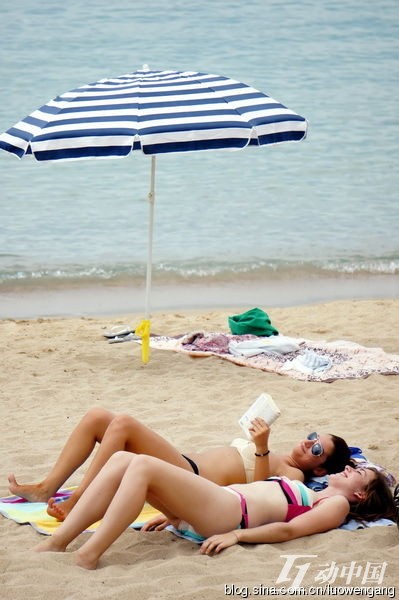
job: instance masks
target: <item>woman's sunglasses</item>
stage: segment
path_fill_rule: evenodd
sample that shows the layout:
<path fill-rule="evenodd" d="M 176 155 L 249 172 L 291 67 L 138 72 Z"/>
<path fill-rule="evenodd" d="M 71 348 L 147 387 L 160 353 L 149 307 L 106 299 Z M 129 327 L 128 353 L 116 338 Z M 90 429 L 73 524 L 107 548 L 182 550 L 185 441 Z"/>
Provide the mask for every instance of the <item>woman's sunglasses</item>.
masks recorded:
<path fill-rule="evenodd" d="M 312 446 L 311 451 L 314 456 L 320 456 L 324 453 L 324 449 L 320 441 L 319 436 L 317 432 L 312 432 L 307 436 L 307 440 L 314 441 L 314 444 Z"/>

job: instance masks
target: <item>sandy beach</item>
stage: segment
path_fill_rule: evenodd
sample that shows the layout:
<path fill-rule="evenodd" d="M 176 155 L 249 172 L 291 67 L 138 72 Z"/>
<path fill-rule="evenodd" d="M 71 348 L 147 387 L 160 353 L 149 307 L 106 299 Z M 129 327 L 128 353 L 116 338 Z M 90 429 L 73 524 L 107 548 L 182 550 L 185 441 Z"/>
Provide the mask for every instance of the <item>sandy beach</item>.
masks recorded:
<path fill-rule="evenodd" d="M 151 310 L 156 312 L 181 310 L 196 310 L 200 312 L 204 310 L 221 309 L 234 303 L 239 312 L 253 306 L 281 307 L 320 303 L 335 300 L 365 299 L 369 300 L 382 298 L 395 300 L 399 295 L 399 274 L 353 276 L 347 275 L 306 278 L 298 274 L 295 278 L 291 273 L 289 278 L 277 278 L 241 277 L 221 282 L 209 280 L 193 282 L 182 281 L 159 284 L 156 280 L 152 283 L 150 302 Z M 145 302 L 145 287 L 144 278 L 137 284 L 125 277 L 122 281 L 80 282 L 40 282 L 27 285 L 19 282 L 2 285 L 0 296 L 0 319 L 14 318 L 63 317 L 71 317 L 107 315 L 109 320 L 112 316 L 135 313 L 141 315 Z"/>
<path fill-rule="evenodd" d="M 350 445 L 360 446 L 368 457 L 399 476 L 398 453 L 398 408 L 399 376 L 373 375 L 367 378 L 326 383 L 304 382 L 285 376 L 237 366 L 216 357 L 194 358 L 173 352 L 153 350 L 149 364 L 141 365 L 139 345 L 134 343 L 108 344 L 102 335 L 105 329 L 117 324 L 137 325 L 140 316 L 125 313 L 112 316 L 59 317 L 28 319 L 3 319 L 0 323 L 2 345 L 1 396 L 1 496 L 8 495 L 7 474 L 13 471 L 22 482 L 37 481 L 45 475 L 74 425 L 90 407 L 99 406 L 138 417 L 174 442 L 182 451 L 226 444 L 241 434 L 237 420 L 258 395 L 265 391 L 273 396 L 283 414 L 273 427 L 270 445 L 277 452 L 287 451 L 310 431 L 332 432 L 344 437 Z M 310 563 L 301 585 L 308 589 L 317 585 L 378 587 L 398 584 L 399 536 L 397 527 L 376 527 L 355 531 L 338 530 L 282 544 L 233 547 L 215 558 L 200 556 L 196 545 L 166 532 L 154 534 L 126 531 L 102 558 L 99 570 L 90 573 L 71 565 L 70 554 L 38 554 L 31 551 L 41 537 L 32 527 L 0 517 L 1 539 L 0 580 L 2 600 L 40 600 L 44 598 L 99 600 L 165 599 L 186 600 L 194 598 L 213 600 L 226 597 L 269 596 L 263 589 L 291 584 L 277 581 L 286 560 L 283 555 L 312 555 L 308 558 L 299 558 L 290 577 L 300 564 Z M 289 307 L 261 305 L 281 333 L 289 336 L 331 341 L 343 339 L 398 354 L 399 299 L 345 300 Z M 224 309 L 158 312 L 153 315 L 153 332 L 173 336 L 198 329 L 228 332 L 227 317 L 244 309 L 233 306 Z M 84 466 L 68 481 L 71 486 L 79 482 Z M 88 534 L 83 534 L 70 548 L 78 548 Z M 382 569 L 381 581 L 375 574 Z"/>

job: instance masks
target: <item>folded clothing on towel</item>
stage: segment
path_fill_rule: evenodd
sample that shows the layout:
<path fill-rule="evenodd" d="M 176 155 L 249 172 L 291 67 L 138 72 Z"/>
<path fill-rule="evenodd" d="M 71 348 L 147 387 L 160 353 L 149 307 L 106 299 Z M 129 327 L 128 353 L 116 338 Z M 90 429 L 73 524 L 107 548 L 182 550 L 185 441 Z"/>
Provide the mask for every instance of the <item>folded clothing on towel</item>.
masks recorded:
<path fill-rule="evenodd" d="M 283 365 L 282 370 L 288 370 L 293 369 L 305 373 L 318 373 L 326 370 L 330 368 L 332 364 L 331 359 L 325 355 L 319 354 L 314 351 L 309 349 L 305 349 L 304 353 L 289 361 Z"/>
<path fill-rule="evenodd" d="M 265 338 L 257 338 L 241 341 L 231 340 L 228 347 L 230 353 L 236 356 L 244 356 L 248 357 L 263 353 L 271 353 L 286 354 L 300 350 L 300 347 L 296 340 L 282 335 L 277 335 Z"/>

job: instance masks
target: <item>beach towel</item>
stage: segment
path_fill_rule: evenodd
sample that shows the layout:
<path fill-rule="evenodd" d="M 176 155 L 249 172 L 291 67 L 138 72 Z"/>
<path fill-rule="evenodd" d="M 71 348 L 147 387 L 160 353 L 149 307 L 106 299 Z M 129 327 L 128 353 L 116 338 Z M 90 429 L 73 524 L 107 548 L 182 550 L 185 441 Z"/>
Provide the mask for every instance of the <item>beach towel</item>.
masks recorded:
<path fill-rule="evenodd" d="M 151 348 L 185 353 L 192 357 L 217 356 L 241 366 L 251 367 L 305 381 L 323 382 L 327 383 L 341 379 L 365 378 L 373 374 L 399 375 L 399 355 L 386 353 L 382 348 L 365 347 L 350 341 L 340 340 L 331 342 L 317 341 L 301 338 L 284 338 L 285 343 L 290 340 L 294 348 L 292 352 L 284 353 L 269 349 L 265 339 L 248 334 L 244 335 L 199 331 L 195 331 L 178 336 L 172 337 L 158 335 L 150 337 Z M 258 340 L 262 352 L 249 356 L 236 354 L 237 345 L 251 340 L 255 346 Z M 273 336 L 272 340 L 277 342 L 278 336 Z M 234 354 L 230 351 L 234 347 Z"/>
<path fill-rule="evenodd" d="M 0 498 L 0 514 L 20 524 L 29 524 L 38 532 L 45 535 L 52 535 L 62 523 L 46 513 L 47 503 L 43 502 L 29 502 L 16 496 L 9 496 L 4 498 Z M 147 521 L 160 513 L 149 504 L 147 502 L 137 519 L 130 525 L 131 528 L 140 529 Z M 67 499 L 72 493 L 75 487 L 70 487 L 61 490 L 54 496 L 61 501 Z M 101 522 L 96 522 L 89 527 L 85 532 L 94 532 L 98 527 Z"/>

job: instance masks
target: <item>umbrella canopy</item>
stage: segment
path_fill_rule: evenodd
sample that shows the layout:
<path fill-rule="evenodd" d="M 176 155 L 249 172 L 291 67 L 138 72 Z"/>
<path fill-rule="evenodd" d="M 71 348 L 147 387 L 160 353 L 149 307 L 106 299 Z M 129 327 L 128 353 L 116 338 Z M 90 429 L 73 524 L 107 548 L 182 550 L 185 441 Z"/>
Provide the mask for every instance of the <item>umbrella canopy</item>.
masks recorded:
<path fill-rule="evenodd" d="M 306 137 L 307 123 L 305 119 L 267 95 L 246 84 L 224 76 L 186 71 L 152 71 L 145 64 L 142 69 L 131 73 L 85 85 L 60 95 L 29 115 L 0 136 L 0 148 L 20 158 L 30 154 L 38 161 L 74 160 L 123 157 L 138 149 L 151 157 L 151 184 L 148 198 L 150 209 L 145 310 L 145 318 L 139 329 L 147 339 L 149 332 L 149 296 L 151 284 L 152 244 L 155 172 L 155 155 L 164 153 L 224 149 L 236 150 L 248 147 L 299 141 Z"/>

